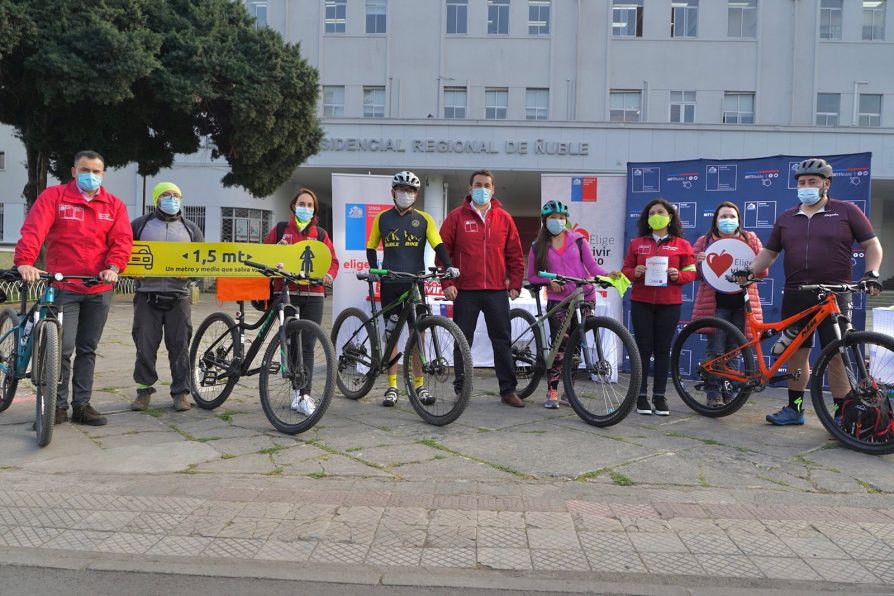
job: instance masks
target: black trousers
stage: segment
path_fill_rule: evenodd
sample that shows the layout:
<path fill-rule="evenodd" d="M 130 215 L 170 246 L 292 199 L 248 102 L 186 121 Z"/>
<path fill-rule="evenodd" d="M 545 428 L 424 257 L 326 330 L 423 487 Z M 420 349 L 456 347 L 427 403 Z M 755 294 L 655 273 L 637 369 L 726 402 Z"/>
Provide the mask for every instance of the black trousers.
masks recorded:
<path fill-rule="evenodd" d="M 669 371 L 670 349 L 681 314 L 681 305 L 665 305 L 631 301 L 631 317 L 635 339 L 643 366 L 643 371 L 640 394 L 645 396 L 648 388 L 647 379 L 650 359 L 654 356 L 653 395 L 664 395 Z"/>
<path fill-rule="evenodd" d="M 56 303 L 61 309 L 63 316 L 63 327 L 60 382 L 58 386 L 56 407 L 68 408 L 69 382 L 71 377 L 72 405 L 83 405 L 89 403 L 92 393 L 96 355 L 96 350 L 104 329 L 112 299 L 112 290 L 93 294 L 82 294 L 66 290 L 57 290 Z M 72 354 L 74 359 L 72 366 Z"/>
<path fill-rule="evenodd" d="M 153 386 L 158 379 L 156 366 L 158 350 L 163 336 L 168 356 L 171 373 L 171 381 L 170 392 L 172 397 L 189 392 L 188 378 L 190 373 L 188 353 L 192 333 L 191 314 L 191 305 L 188 296 L 183 296 L 169 311 L 159 310 L 148 303 L 144 293 L 137 292 L 134 297 L 134 315 L 132 327 L 132 335 L 137 353 L 133 377 L 136 383 L 148 386 Z"/>
<path fill-rule="evenodd" d="M 510 346 L 511 342 L 509 297 L 507 290 L 460 290 L 453 306 L 453 320 L 460 327 L 471 348 L 479 314 L 483 313 L 489 337 L 493 348 L 495 372 L 499 383 L 499 390 L 502 395 L 515 391 L 517 383 L 513 368 Z M 456 367 L 457 377 L 455 385 L 458 391 L 462 385 L 462 367 Z M 458 362 L 461 358 L 455 350 L 454 362 Z"/>
<path fill-rule="evenodd" d="M 321 324 L 323 315 L 324 299 L 323 295 L 314 296 L 300 295 L 290 295 L 290 303 L 297 309 L 299 318 Z M 314 366 L 314 338 L 306 335 L 302 335 L 302 342 L 303 362 L 308 374 L 307 379 L 307 385 L 300 390 L 302 394 L 311 394 Z"/>

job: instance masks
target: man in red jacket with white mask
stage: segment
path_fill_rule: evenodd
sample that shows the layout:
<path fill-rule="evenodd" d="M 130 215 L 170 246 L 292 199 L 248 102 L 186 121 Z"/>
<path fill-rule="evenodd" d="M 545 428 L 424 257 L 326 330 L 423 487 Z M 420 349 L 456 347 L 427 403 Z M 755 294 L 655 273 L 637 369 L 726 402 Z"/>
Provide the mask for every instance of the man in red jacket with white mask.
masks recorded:
<path fill-rule="evenodd" d="M 46 264 L 48 272 L 75 275 L 95 275 L 105 283 L 89 287 L 78 281 L 67 282 L 57 293 L 56 301 L 63 315 L 63 334 L 61 379 L 58 387 L 55 424 L 68 421 L 68 387 L 72 353 L 76 353 L 73 371 L 72 421 L 93 426 L 105 425 L 108 420 L 90 405 L 94 376 L 96 351 L 110 308 L 113 287 L 130 256 L 132 245 L 132 232 L 126 206 L 101 186 L 105 163 L 101 155 L 92 151 L 81 151 L 75 157 L 71 172 L 74 179 L 68 183 L 49 187 L 37 197 L 21 229 L 21 237 L 16 246 L 14 261 L 24 281 L 37 282 L 42 271 L 33 266 L 42 245 L 46 242 Z"/>
<path fill-rule="evenodd" d="M 524 403 L 516 394 L 516 379 L 511 358 L 510 335 L 509 300 L 517 298 L 521 288 L 524 270 L 524 258 L 517 229 L 511 216 L 494 197 L 494 176 L 485 169 L 471 174 L 469 192 L 462 206 L 450 212 L 441 227 L 440 235 L 454 266 L 463 271 L 459 279 L 442 281 L 445 297 L 454 302 L 453 319 L 460 328 L 471 346 L 479 314 L 483 312 L 494 353 L 494 366 L 503 403 L 515 407 L 523 407 Z M 457 387 L 462 384 L 461 369 L 458 369 Z"/>

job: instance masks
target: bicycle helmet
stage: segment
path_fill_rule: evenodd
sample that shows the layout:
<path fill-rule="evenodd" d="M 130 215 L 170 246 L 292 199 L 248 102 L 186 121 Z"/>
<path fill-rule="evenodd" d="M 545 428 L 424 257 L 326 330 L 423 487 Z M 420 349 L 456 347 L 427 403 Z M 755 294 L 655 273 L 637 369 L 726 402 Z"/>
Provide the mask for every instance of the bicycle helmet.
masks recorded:
<path fill-rule="evenodd" d="M 801 162 L 797 167 L 794 174 L 795 178 L 806 175 L 816 175 L 827 179 L 832 177 L 833 170 L 830 164 L 826 161 L 820 158 L 810 158 Z"/>
<path fill-rule="evenodd" d="M 569 212 L 568 207 L 563 202 L 556 200 L 549 200 L 541 209 L 541 218 L 546 218 L 551 215 L 556 214 L 562 214 L 567 216 Z"/>
<path fill-rule="evenodd" d="M 420 180 L 412 171 L 401 171 L 394 175 L 392 179 L 392 188 L 399 186 L 407 186 L 415 188 L 417 191 L 421 186 Z"/>

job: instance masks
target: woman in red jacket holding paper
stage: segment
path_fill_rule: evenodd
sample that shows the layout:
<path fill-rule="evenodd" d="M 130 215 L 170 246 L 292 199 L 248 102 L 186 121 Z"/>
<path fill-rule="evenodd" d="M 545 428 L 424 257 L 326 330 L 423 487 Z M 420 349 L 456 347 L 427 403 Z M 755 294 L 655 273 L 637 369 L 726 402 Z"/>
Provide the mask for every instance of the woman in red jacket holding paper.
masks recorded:
<path fill-rule="evenodd" d="M 638 236 L 631 241 L 621 271 L 633 282 L 631 296 L 631 318 L 635 337 L 642 361 L 646 367 L 654 355 L 652 405 L 648 399 L 648 375 L 644 373 L 637 403 L 637 413 L 651 415 L 653 405 L 656 415 L 667 416 L 669 411 L 665 395 L 669 366 L 670 348 L 680 317 L 682 298 L 682 286 L 696 280 L 695 257 L 691 245 L 683 238 L 682 227 L 675 208 L 664 199 L 656 198 L 646 205 L 638 219 Z"/>

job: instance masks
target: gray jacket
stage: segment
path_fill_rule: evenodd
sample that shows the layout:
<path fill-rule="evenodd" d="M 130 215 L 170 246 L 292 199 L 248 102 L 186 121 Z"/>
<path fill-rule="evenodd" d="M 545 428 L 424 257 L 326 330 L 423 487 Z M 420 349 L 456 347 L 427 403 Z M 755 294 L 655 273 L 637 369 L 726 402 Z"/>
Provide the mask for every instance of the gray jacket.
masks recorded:
<path fill-rule="evenodd" d="M 137 218 L 131 222 L 134 240 L 151 241 L 194 242 L 204 242 L 204 237 L 200 229 L 195 223 L 180 215 L 168 218 L 157 211 Z M 189 294 L 187 286 L 189 278 L 165 277 L 147 277 L 138 279 L 137 292 L 148 293 L 148 292 Z"/>

